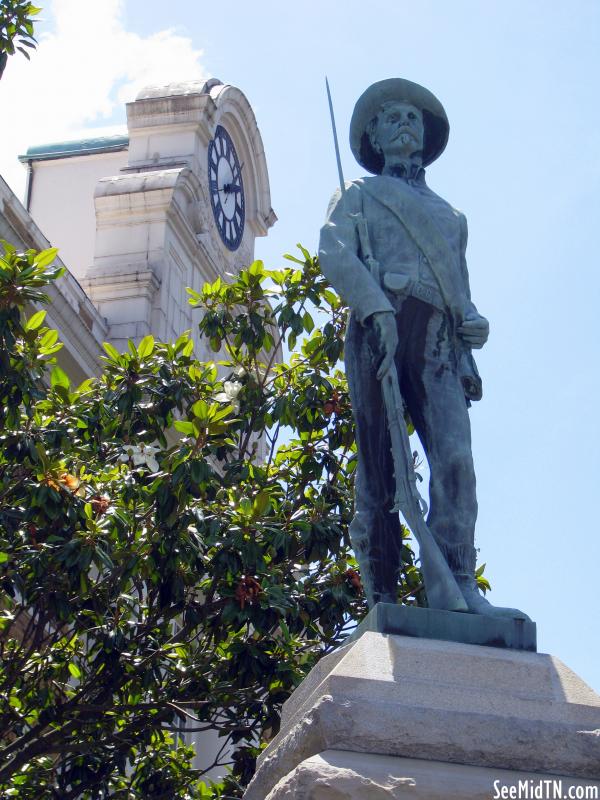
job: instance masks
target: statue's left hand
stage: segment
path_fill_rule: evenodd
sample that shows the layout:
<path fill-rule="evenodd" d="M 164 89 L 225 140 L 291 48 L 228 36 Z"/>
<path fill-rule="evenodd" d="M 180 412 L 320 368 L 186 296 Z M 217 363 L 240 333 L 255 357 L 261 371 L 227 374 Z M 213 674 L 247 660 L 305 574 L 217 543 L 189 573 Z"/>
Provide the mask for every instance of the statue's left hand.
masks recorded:
<path fill-rule="evenodd" d="M 481 349 L 487 340 L 489 335 L 489 321 L 478 313 L 477 315 L 467 316 L 458 328 L 458 333 L 463 340 L 471 347 L 475 349 Z"/>
<path fill-rule="evenodd" d="M 396 351 L 398 344 L 398 337 L 397 326 L 395 316 L 392 311 L 385 311 L 383 312 L 376 312 L 371 315 L 370 320 L 377 337 L 381 360 L 378 367 L 377 374 L 377 379 L 381 381 L 393 364 Z"/>

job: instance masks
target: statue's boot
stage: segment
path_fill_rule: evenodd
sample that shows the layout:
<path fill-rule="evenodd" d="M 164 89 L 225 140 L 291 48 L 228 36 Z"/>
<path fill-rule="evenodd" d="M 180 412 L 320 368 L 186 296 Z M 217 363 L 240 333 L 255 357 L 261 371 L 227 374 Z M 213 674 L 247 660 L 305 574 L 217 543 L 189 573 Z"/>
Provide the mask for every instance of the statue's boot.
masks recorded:
<path fill-rule="evenodd" d="M 467 604 L 469 613 L 479 614 L 484 616 L 510 618 L 530 620 L 529 616 L 523 612 L 514 608 L 495 606 L 488 601 L 483 595 L 478 587 L 474 574 L 454 574 L 459 588 Z"/>
<path fill-rule="evenodd" d="M 479 588 L 475 577 L 476 551 L 472 545 L 455 544 L 451 545 L 442 541 L 440 548 L 444 554 L 453 573 L 459 588 L 467 604 L 469 613 L 478 614 L 486 616 L 530 620 L 529 616 L 518 609 L 506 607 L 495 606 L 486 599 Z"/>

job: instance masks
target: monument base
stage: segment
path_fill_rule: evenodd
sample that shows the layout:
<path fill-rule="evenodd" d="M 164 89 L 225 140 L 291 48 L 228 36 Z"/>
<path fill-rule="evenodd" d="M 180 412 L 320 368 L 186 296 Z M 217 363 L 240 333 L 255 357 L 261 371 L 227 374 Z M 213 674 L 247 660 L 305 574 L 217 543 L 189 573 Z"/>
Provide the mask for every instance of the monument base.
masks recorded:
<path fill-rule="evenodd" d="M 468 613 L 464 613 L 383 603 L 378 603 L 366 616 L 347 641 L 356 640 L 366 631 L 456 642 L 529 651 L 537 651 L 536 624 L 529 619 L 492 617 Z"/>
<path fill-rule="evenodd" d="M 600 797 L 599 783 L 575 779 L 559 778 L 555 775 L 520 772 L 437 762 L 334 750 L 328 750 L 304 761 L 278 783 L 267 796 L 266 800 L 375 800 L 472 800 L 489 800 L 493 798 L 543 798 L 547 800 L 572 797 Z"/>
<path fill-rule="evenodd" d="M 280 732 L 259 759 L 257 773 L 246 791 L 245 800 L 301 800 L 327 800 L 396 798 L 563 797 L 547 793 L 495 794 L 495 780 L 526 781 L 563 780 L 563 786 L 590 785 L 597 794 L 576 794 L 572 797 L 600 797 L 600 697 L 558 659 L 534 652 L 380 633 L 368 630 L 353 641 L 322 659 L 284 705 Z M 314 789 L 307 784 L 310 775 Z"/>

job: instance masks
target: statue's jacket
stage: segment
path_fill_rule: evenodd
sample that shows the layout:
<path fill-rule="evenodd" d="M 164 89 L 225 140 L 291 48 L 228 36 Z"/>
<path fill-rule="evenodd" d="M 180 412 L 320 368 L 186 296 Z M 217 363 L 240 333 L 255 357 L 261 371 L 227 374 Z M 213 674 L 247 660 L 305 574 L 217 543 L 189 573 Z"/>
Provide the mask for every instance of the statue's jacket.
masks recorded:
<path fill-rule="evenodd" d="M 321 269 L 360 323 L 364 324 L 374 312 L 394 311 L 389 295 L 401 293 L 414 296 L 444 310 L 444 301 L 440 292 L 439 273 L 443 269 L 446 284 L 450 286 L 455 300 L 454 307 L 462 317 L 476 315 L 477 311 L 471 300 L 465 254 L 467 239 L 466 217 L 426 186 L 422 169 L 419 176 L 412 181 L 386 176 L 367 177 L 346 183 L 343 195 L 338 189 L 330 202 L 326 222 L 321 231 L 319 254 Z M 435 238 L 441 237 L 443 257 L 436 259 L 436 273 L 415 238 L 423 245 L 424 230 L 416 231 L 420 235 L 413 238 L 409 231 L 416 232 L 414 219 L 406 226 L 406 207 L 411 208 L 435 228 Z M 361 260 L 360 243 L 357 228 L 358 214 L 366 220 L 371 248 L 379 267 L 379 278 L 374 277 Z"/>

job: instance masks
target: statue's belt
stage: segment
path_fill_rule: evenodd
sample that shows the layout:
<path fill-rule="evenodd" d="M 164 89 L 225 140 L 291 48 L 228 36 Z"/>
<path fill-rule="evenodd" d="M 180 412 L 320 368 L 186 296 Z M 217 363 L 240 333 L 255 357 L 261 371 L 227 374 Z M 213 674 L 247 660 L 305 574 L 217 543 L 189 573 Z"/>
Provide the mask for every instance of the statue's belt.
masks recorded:
<path fill-rule="evenodd" d="M 414 297 L 427 303 L 444 313 L 449 313 L 441 294 L 437 289 L 422 283 L 402 273 L 386 272 L 381 275 L 381 282 L 384 289 L 395 296 L 402 297 Z M 482 383 L 470 349 L 461 346 L 458 353 L 459 360 L 458 373 L 468 402 L 480 400 L 482 396 Z"/>
<path fill-rule="evenodd" d="M 446 308 L 440 291 L 436 288 L 420 282 L 402 273 L 386 272 L 381 275 L 383 288 L 395 295 L 411 296 L 416 298 L 433 306 L 440 311 L 444 312 Z"/>

